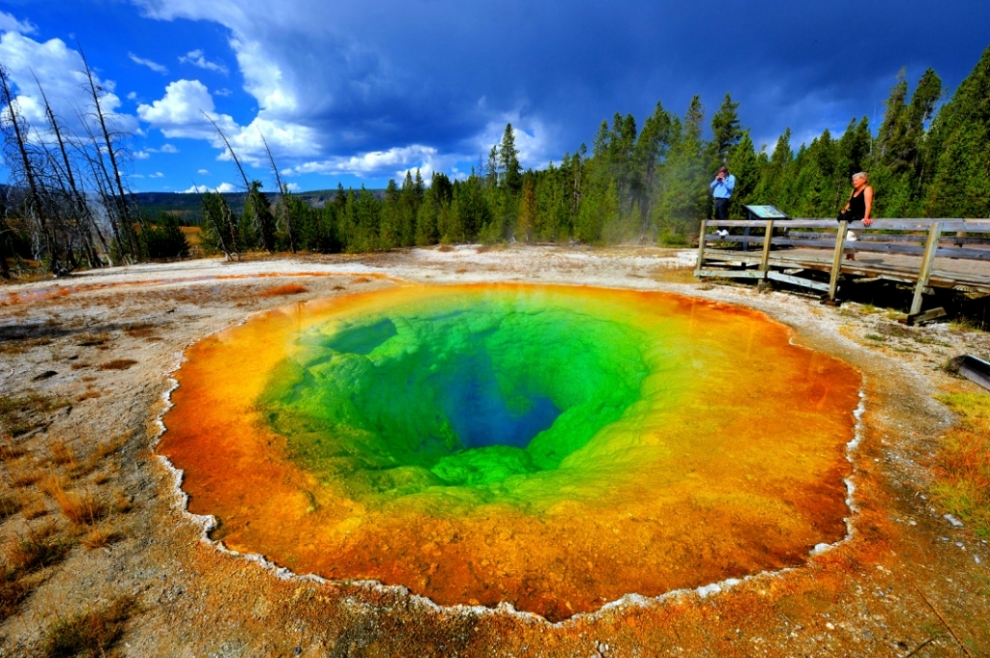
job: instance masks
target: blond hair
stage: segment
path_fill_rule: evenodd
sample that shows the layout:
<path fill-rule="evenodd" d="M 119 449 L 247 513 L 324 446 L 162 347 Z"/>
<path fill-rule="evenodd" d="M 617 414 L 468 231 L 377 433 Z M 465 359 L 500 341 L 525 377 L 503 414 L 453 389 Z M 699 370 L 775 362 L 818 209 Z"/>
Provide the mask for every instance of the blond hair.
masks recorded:
<path fill-rule="evenodd" d="M 865 172 L 860 172 L 853 174 L 852 179 L 861 178 L 865 180 L 863 181 L 869 182 L 869 175 Z"/>

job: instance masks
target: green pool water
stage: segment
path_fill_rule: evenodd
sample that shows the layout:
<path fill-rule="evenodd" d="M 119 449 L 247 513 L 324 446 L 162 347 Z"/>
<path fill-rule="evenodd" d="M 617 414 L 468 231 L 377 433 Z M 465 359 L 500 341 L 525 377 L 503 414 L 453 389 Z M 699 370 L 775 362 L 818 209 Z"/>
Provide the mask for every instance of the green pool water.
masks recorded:
<path fill-rule="evenodd" d="M 649 362 L 644 353 L 648 346 L 655 352 L 656 332 L 647 333 L 605 307 L 592 310 L 567 297 L 499 291 L 457 295 L 394 307 L 368 315 L 338 319 L 310 329 L 298 337 L 298 350 L 274 372 L 260 405 L 276 431 L 289 439 L 290 453 L 310 470 L 338 483 L 343 482 L 352 496 L 406 496 L 437 487 L 470 487 L 487 489 L 490 498 L 498 498 L 499 485 L 508 479 L 560 468 L 563 462 L 607 426 L 621 418 L 641 396 L 641 386 L 647 374 L 674 364 Z"/>

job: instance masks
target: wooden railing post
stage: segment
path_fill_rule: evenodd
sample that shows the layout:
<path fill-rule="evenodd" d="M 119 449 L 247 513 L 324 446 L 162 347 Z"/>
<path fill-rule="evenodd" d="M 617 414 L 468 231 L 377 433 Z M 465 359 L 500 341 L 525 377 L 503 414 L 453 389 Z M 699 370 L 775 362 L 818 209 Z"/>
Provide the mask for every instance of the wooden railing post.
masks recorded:
<path fill-rule="evenodd" d="M 699 247 L 696 267 L 695 276 L 702 270 L 704 262 L 704 257 L 706 244 L 707 224 L 707 220 L 703 219 L 701 222 L 699 241 Z"/>
<path fill-rule="evenodd" d="M 769 262 L 772 240 L 774 221 L 775 220 L 771 219 L 767 221 L 766 232 L 763 246 L 763 250 L 761 264 L 761 271 L 763 274 L 762 280 L 766 282 L 768 278 Z"/>
<path fill-rule="evenodd" d="M 828 301 L 834 302 L 836 298 L 837 288 L 842 265 L 842 257 L 844 249 L 844 244 L 848 227 L 848 222 L 841 221 L 836 236 L 836 242 L 833 256 L 833 260 L 828 295 Z"/>
<path fill-rule="evenodd" d="M 909 318 L 920 314 L 922 303 L 922 296 L 928 284 L 937 250 L 942 227 L 942 222 L 932 222 L 929 230 L 927 242 L 920 269 L 912 303 L 909 314 Z"/>

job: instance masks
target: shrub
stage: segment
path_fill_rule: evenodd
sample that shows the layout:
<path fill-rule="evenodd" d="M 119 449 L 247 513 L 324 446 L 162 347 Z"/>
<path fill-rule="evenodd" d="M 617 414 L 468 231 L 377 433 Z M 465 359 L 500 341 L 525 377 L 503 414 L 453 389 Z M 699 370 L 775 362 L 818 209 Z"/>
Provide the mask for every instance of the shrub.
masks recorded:
<path fill-rule="evenodd" d="M 154 259 L 171 259 L 188 257 L 190 250 L 190 246 L 176 219 L 170 215 L 162 214 L 155 224 L 148 224 L 142 233 L 141 237 L 148 257 Z"/>
<path fill-rule="evenodd" d="M 48 658 L 70 657 L 85 654 L 89 656 L 101 656 L 118 641 L 123 634 L 125 624 L 134 608 L 134 600 L 130 597 L 121 597 L 106 607 L 59 620 L 46 631 L 42 644 L 42 655 Z"/>

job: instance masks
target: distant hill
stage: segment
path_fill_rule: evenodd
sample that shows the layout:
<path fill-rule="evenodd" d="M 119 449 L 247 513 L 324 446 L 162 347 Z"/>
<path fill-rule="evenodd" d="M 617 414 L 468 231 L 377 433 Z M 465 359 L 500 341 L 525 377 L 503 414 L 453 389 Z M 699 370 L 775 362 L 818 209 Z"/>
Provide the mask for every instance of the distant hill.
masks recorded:
<path fill-rule="evenodd" d="M 203 221 L 201 209 L 202 201 L 200 194 L 194 193 L 145 192 L 129 195 L 137 204 L 144 216 L 153 217 L 161 213 L 175 215 L 183 225 L 199 225 Z M 297 197 L 306 201 L 311 207 L 321 208 L 336 195 L 337 189 L 327 189 L 292 193 Z M 241 192 L 222 194 L 235 213 L 242 213 L 245 203 L 246 193 Z M 379 200 L 384 199 L 385 189 L 369 190 Z M 278 195 L 273 193 L 268 193 L 269 200 L 274 203 Z"/>
<path fill-rule="evenodd" d="M 181 225 L 196 226 L 202 223 L 202 196 L 196 193 L 142 192 L 128 195 L 138 206 L 143 216 L 152 218 L 164 213 L 176 216 Z M 323 208 L 328 200 L 332 200 L 337 194 L 337 189 L 326 189 L 292 193 L 297 197 L 304 199 L 312 208 Z M 23 199 L 24 189 L 0 183 L 0 197 L 8 207 L 16 207 Z M 222 194 L 235 214 L 242 213 L 245 203 L 246 193 L 239 192 Z M 378 200 L 383 200 L 385 193 L 384 189 L 369 190 Z M 278 195 L 273 193 L 266 193 L 270 202 L 274 203 Z"/>

